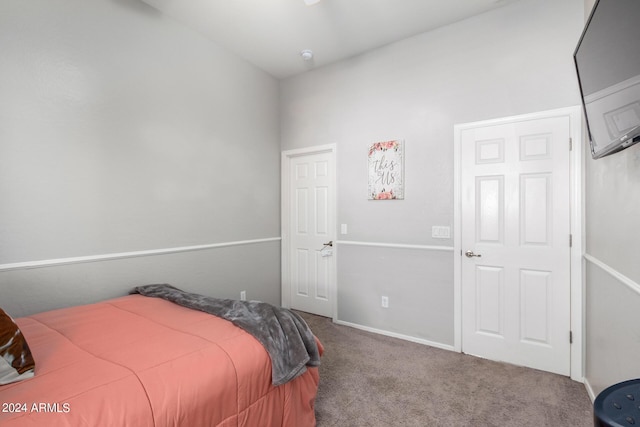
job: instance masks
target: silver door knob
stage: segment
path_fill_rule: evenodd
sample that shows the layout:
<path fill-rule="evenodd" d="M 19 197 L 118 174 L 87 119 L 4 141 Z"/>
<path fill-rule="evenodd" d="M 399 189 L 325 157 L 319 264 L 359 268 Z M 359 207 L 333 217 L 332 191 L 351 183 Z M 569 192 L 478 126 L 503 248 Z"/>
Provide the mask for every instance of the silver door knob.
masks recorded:
<path fill-rule="evenodd" d="M 469 258 L 476 257 L 480 257 L 483 255 L 479 254 L 475 254 L 472 250 L 471 252 L 470 250 L 465 252 L 465 256 Z"/>

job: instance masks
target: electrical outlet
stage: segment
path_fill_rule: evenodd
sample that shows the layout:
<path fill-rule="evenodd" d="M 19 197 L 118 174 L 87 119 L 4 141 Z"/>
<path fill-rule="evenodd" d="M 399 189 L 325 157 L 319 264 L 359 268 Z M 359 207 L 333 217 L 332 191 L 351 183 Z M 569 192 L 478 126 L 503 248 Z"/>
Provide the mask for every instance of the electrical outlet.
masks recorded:
<path fill-rule="evenodd" d="M 387 296 L 382 296 L 381 299 L 381 306 L 384 308 L 389 308 L 389 300 Z"/>
<path fill-rule="evenodd" d="M 245 301 L 246 301 L 246 291 L 241 291 L 240 294 L 240 300 Z"/>

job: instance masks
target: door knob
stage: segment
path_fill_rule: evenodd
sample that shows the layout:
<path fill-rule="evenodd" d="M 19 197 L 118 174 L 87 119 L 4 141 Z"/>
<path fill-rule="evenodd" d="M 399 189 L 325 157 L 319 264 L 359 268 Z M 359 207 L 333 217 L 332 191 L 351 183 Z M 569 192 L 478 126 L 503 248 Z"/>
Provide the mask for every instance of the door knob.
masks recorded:
<path fill-rule="evenodd" d="M 476 254 L 472 251 L 470 250 L 465 252 L 466 257 L 470 258 L 475 257 L 480 257 L 483 255 L 479 254 Z"/>
<path fill-rule="evenodd" d="M 323 244 L 323 246 L 321 250 L 320 251 L 321 256 L 324 257 L 328 257 L 333 255 L 333 249 L 331 249 L 329 248 L 333 246 L 333 241 L 329 241 L 329 242 Z"/>

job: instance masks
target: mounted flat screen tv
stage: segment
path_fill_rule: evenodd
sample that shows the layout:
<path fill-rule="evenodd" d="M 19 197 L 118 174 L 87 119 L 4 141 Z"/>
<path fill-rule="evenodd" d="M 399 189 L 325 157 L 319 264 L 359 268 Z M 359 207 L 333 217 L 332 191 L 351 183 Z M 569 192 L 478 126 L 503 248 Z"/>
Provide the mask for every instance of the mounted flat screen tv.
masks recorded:
<path fill-rule="evenodd" d="M 574 53 L 574 60 L 577 72 L 587 124 L 593 158 L 600 158 L 622 150 L 640 141 L 640 0 L 598 0 L 593 9 Z"/>

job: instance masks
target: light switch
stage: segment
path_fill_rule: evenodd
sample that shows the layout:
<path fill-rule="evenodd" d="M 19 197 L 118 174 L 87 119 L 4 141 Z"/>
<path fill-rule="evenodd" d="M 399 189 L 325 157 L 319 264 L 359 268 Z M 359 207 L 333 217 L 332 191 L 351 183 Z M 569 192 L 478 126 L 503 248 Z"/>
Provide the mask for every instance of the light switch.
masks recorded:
<path fill-rule="evenodd" d="M 432 238 L 447 239 L 451 238 L 450 237 L 450 227 L 448 226 L 432 226 Z"/>
<path fill-rule="evenodd" d="M 341 234 L 346 235 L 347 233 L 347 224 L 341 224 Z"/>

